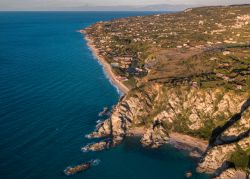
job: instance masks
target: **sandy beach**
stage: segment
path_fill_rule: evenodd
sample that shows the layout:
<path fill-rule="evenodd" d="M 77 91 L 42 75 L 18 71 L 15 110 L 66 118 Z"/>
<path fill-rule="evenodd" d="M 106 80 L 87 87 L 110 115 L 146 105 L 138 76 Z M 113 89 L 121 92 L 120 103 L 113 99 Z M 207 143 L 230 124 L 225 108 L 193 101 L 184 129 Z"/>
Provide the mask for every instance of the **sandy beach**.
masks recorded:
<path fill-rule="evenodd" d="M 124 94 L 127 94 L 129 90 L 122 82 L 118 80 L 116 75 L 114 74 L 110 65 L 99 53 L 99 51 L 95 46 L 91 38 L 85 35 L 85 38 L 87 42 L 88 47 L 90 48 L 93 54 L 102 65 L 104 69 L 104 71 L 107 75 L 110 80 L 119 90 L 121 92 Z M 85 33 L 82 31 L 78 31 L 83 34 Z"/>
<path fill-rule="evenodd" d="M 200 153 L 202 153 L 206 151 L 208 144 L 209 143 L 205 140 L 204 140 L 187 135 L 174 132 L 173 132 L 169 134 L 170 136 L 170 138 L 169 143 L 179 149 L 190 150 L 195 149 L 199 149 Z"/>
<path fill-rule="evenodd" d="M 206 149 L 208 145 L 208 141 L 204 140 L 176 132 L 173 132 L 169 134 L 169 141 L 168 143 L 178 149 L 183 150 L 191 151 L 195 149 L 198 149 L 200 154 L 204 152 L 205 152 Z M 126 132 L 128 132 L 128 136 L 141 136 L 145 133 L 146 129 L 142 127 L 135 127 L 130 129 Z"/>

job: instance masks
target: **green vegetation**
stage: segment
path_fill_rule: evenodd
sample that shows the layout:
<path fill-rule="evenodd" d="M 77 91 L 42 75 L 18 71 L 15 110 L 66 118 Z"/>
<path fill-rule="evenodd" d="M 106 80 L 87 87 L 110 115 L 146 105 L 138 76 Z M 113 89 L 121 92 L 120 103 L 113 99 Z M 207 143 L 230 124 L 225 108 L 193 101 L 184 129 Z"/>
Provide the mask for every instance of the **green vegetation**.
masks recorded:
<path fill-rule="evenodd" d="M 172 125 L 173 126 L 173 130 L 178 132 L 183 133 L 189 134 L 190 133 L 190 129 L 188 127 L 188 121 L 184 116 L 180 115 L 179 116 L 178 114 L 177 119 Z"/>
<path fill-rule="evenodd" d="M 192 131 L 193 136 L 207 140 L 211 137 L 212 132 L 215 127 L 216 127 L 212 120 L 206 120 L 204 124 L 204 126 L 197 130 L 193 132 Z"/>
<path fill-rule="evenodd" d="M 229 161 L 233 163 L 237 169 L 240 169 L 247 172 L 248 171 L 249 173 L 250 153 L 250 148 L 244 149 L 242 149 L 238 144 L 237 147 L 236 151 L 234 151 L 231 155 L 229 159 Z"/>
<path fill-rule="evenodd" d="M 143 83 L 152 82 L 162 83 L 168 86 L 191 86 L 203 88 L 210 88 L 223 87 L 227 90 L 246 91 L 250 89 L 250 22 L 250 18 L 249 14 L 250 8 L 249 4 L 244 6 L 211 7 L 195 8 L 184 12 L 169 14 L 163 14 L 147 16 L 140 16 L 118 19 L 113 20 L 109 22 L 99 22 L 85 29 L 85 34 L 92 39 L 99 51 L 101 56 L 105 57 L 109 63 L 115 63 L 116 67 L 114 73 L 129 80 L 125 84 L 130 88 L 134 88 Z M 131 60 L 126 59 L 127 57 Z"/>
<path fill-rule="evenodd" d="M 123 83 L 130 89 L 132 89 L 136 87 L 136 82 L 135 78 L 132 77 L 130 78 L 126 81 Z"/>
<path fill-rule="evenodd" d="M 210 120 L 205 121 L 204 126 L 197 130 L 191 130 L 188 126 L 188 119 L 180 116 L 178 118 L 173 124 L 167 126 L 169 130 L 170 126 L 172 127 L 171 129 L 177 132 L 183 133 L 191 136 L 207 140 L 209 139 L 212 133 L 212 131 L 215 127 L 215 124 Z"/>

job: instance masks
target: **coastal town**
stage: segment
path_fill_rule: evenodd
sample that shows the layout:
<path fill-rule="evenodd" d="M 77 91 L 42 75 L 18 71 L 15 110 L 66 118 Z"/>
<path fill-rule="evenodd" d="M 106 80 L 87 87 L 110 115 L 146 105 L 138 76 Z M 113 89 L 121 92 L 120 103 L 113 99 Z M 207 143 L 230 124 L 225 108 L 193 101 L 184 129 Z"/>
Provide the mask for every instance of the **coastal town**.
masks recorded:
<path fill-rule="evenodd" d="M 88 38 L 93 40 L 96 49 L 98 49 L 98 55 L 104 57 L 107 62 L 112 66 L 112 70 L 116 75 L 120 82 L 121 81 L 130 89 L 140 86 L 142 81 L 154 81 L 171 84 L 182 84 L 207 87 L 215 85 L 224 85 L 230 88 L 242 90 L 247 90 L 249 87 L 249 64 L 250 51 L 249 48 L 250 39 L 249 32 L 250 23 L 249 6 L 244 6 L 240 7 L 232 6 L 227 8 L 223 7 L 188 9 L 181 13 L 165 14 L 158 14 L 151 16 L 117 19 L 107 22 L 100 22 L 84 30 Z"/>

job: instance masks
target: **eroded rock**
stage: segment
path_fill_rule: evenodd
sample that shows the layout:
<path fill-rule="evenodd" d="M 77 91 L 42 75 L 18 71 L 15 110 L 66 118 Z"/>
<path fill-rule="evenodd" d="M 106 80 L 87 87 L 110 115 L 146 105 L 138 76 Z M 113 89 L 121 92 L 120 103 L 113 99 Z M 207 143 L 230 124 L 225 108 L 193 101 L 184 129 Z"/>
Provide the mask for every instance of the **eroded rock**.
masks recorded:
<path fill-rule="evenodd" d="M 100 162 L 100 160 L 98 159 L 94 159 L 96 160 L 93 160 L 77 165 L 73 167 L 70 166 L 65 169 L 64 172 L 65 175 L 73 175 L 78 173 L 83 172 L 89 169 L 93 166 L 95 166 L 99 164 Z"/>
<path fill-rule="evenodd" d="M 113 143 L 111 138 L 107 138 L 109 139 L 106 139 L 96 143 L 92 143 L 87 145 L 81 148 L 83 149 L 80 149 L 84 152 L 88 152 L 90 151 L 94 152 L 95 151 L 99 151 L 110 148 L 111 146 L 112 148 Z"/>
<path fill-rule="evenodd" d="M 159 121 L 155 121 L 151 128 L 147 129 L 146 133 L 143 136 L 141 140 L 142 145 L 146 147 L 157 148 L 161 146 L 162 145 L 167 143 L 169 138 L 167 130 L 163 127 L 161 122 Z"/>

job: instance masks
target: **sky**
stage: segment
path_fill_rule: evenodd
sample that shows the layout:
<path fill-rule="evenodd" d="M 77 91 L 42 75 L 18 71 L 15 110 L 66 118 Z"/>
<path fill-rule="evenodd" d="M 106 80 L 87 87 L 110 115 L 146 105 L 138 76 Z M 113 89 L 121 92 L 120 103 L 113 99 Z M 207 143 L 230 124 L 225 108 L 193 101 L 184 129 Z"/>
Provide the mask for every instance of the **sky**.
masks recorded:
<path fill-rule="evenodd" d="M 95 6 L 143 6 L 155 4 L 165 4 L 178 5 L 182 4 L 189 5 L 196 5 L 194 4 L 201 5 L 217 5 L 240 4 L 250 4 L 250 0 L 0 0 L 0 10 L 51 10 L 70 9 L 78 7 Z"/>

